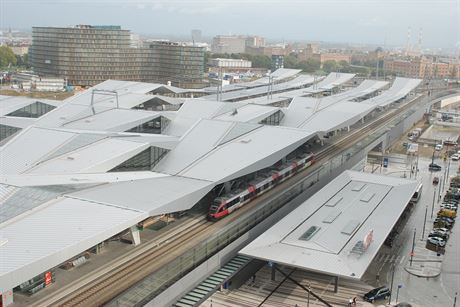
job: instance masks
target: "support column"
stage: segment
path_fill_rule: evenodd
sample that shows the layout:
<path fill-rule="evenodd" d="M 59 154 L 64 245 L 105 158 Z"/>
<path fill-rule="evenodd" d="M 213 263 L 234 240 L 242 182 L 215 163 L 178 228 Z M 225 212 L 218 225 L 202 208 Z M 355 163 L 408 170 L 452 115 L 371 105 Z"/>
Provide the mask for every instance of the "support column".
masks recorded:
<path fill-rule="evenodd" d="M 7 306 L 13 304 L 13 293 L 12 289 L 8 289 L 10 290 L 6 290 L 2 293 L 0 293 L 1 295 L 1 301 L 2 305 L 0 306 Z"/>
<path fill-rule="evenodd" d="M 364 123 L 364 117 L 361 118 L 361 123 Z"/>
<path fill-rule="evenodd" d="M 231 190 L 231 184 L 230 182 L 226 182 L 225 181 L 224 186 L 225 193 L 229 193 Z"/>
<path fill-rule="evenodd" d="M 133 226 L 130 228 L 133 241 L 133 245 L 137 246 L 138 245 L 141 243 L 140 239 L 139 228 L 138 230 L 137 226 Z"/>
<path fill-rule="evenodd" d="M 338 293 L 338 281 L 339 277 L 338 276 L 334 276 L 334 293 Z"/>
<path fill-rule="evenodd" d="M 271 280 L 273 281 L 277 280 L 275 278 L 276 271 L 274 270 L 276 270 L 275 266 L 276 268 L 276 263 L 272 263 L 271 270 Z"/>
<path fill-rule="evenodd" d="M 347 130 L 349 133 L 350 129 L 350 126 L 347 126 Z"/>

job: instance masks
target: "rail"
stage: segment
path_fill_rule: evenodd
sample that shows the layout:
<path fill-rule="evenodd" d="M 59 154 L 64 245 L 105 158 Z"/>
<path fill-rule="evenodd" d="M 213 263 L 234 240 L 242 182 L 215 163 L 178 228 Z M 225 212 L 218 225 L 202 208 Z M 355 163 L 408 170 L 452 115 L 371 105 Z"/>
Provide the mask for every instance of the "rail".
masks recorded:
<path fill-rule="evenodd" d="M 154 247 L 147 249 L 136 258 L 120 263 L 108 272 L 67 295 L 46 304 L 51 306 L 100 305 L 108 302 L 107 306 L 142 306 L 179 279 L 283 206 L 302 193 L 316 182 L 347 161 L 386 132 L 386 125 L 402 121 L 404 113 L 416 112 L 409 109 L 419 103 L 424 97 L 418 97 L 395 110 L 383 114 L 376 120 L 346 135 L 341 139 L 318 153 L 316 164 L 277 186 L 271 191 L 257 198 L 253 203 L 247 205 L 221 221 L 214 223 L 204 221 L 177 234 L 173 240 L 169 240 L 159 247 Z M 122 294 L 110 301 L 117 292 Z M 397 118 L 391 118 L 398 113 Z"/>
<path fill-rule="evenodd" d="M 347 135 L 322 151 L 318 153 L 315 167 L 308 168 L 284 183 L 273 189 L 272 193 L 268 193 L 257 199 L 259 203 L 266 202 L 263 206 L 258 207 L 245 215 L 236 215 L 237 211 L 222 221 L 227 223 L 222 227 L 214 231 L 212 237 L 198 244 L 192 249 L 186 251 L 181 255 L 139 283 L 133 288 L 113 299 L 107 306 L 143 306 L 191 270 L 251 229 L 267 217 L 302 193 L 322 178 L 329 175 L 333 170 L 346 162 L 357 153 L 361 152 L 365 148 L 385 133 L 387 124 L 396 123 L 407 117 L 404 111 L 411 113 L 415 112 L 411 108 L 424 100 L 422 95 L 396 109 L 386 113 L 376 120 Z M 148 290 L 149 294 L 142 298 L 138 297 L 139 289 Z M 321 164 L 324 160 L 329 162 Z M 395 114 L 400 114 L 395 118 Z M 280 189 L 284 193 L 279 193 Z"/>

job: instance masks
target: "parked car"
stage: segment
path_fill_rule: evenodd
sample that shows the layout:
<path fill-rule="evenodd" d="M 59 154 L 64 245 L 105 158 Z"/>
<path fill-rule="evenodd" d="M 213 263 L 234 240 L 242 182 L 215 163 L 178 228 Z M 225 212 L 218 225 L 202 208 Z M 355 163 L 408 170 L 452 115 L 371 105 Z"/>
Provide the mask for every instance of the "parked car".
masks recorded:
<path fill-rule="evenodd" d="M 445 228 L 433 228 L 432 231 L 437 231 L 444 232 L 450 234 L 451 232 L 449 229 Z"/>
<path fill-rule="evenodd" d="M 458 208 L 458 205 L 450 204 L 441 204 L 441 208 L 454 211 L 457 212 Z"/>
<path fill-rule="evenodd" d="M 436 185 L 439 183 L 439 177 L 434 177 L 433 180 L 433 184 Z"/>
<path fill-rule="evenodd" d="M 456 218 L 457 214 L 455 210 L 451 210 L 444 208 L 440 210 L 439 210 L 437 214 L 438 217 L 445 217 L 449 218 L 454 219 Z"/>
<path fill-rule="evenodd" d="M 435 163 L 430 163 L 429 166 L 429 170 L 432 171 L 439 171 L 443 168 L 441 166 Z"/>
<path fill-rule="evenodd" d="M 435 221 L 439 219 L 439 220 L 444 221 L 448 223 L 452 224 L 456 221 L 453 218 L 445 216 L 438 216 L 435 220 Z"/>
<path fill-rule="evenodd" d="M 446 241 L 443 239 L 439 237 L 429 237 L 427 241 L 432 244 L 436 246 L 443 247 L 446 245 Z"/>
<path fill-rule="evenodd" d="M 453 223 L 451 223 L 440 218 L 436 218 L 433 224 L 434 228 L 444 228 L 451 229 L 453 227 Z"/>
<path fill-rule="evenodd" d="M 438 144 L 435 146 L 435 150 L 437 151 L 441 151 L 443 149 L 443 145 L 442 144 Z"/>
<path fill-rule="evenodd" d="M 442 239 L 446 241 L 448 240 L 449 236 L 447 233 L 437 232 L 433 232 L 432 230 L 428 236 L 428 238 L 437 237 Z"/>
<path fill-rule="evenodd" d="M 449 146 L 454 146 L 458 145 L 456 141 L 450 140 L 444 140 L 443 143 L 444 145 Z"/>
<path fill-rule="evenodd" d="M 457 161 L 460 160 L 460 155 L 459 154 L 455 154 L 451 156 L 451 158 L 453 161 Z"/>
<path fill-rule="evenodd" d="M 387 299 L 390 295 L 391 292 L 388 287 L 384 286 L 381 287 L 377 288 L 376 288 L 370 291 L 363 296 L 364 300 L 369 302 L 373 302 L 380 299 Z"/>

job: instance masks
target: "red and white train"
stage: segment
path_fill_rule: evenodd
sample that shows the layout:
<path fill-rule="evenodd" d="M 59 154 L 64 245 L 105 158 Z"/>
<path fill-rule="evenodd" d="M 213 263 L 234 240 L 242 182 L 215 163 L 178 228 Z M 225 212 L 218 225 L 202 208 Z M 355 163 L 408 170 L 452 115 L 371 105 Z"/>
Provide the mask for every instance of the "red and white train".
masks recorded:
<path fill-rule="evenodd" d="M 300 171 L 308 167 L 314 163 L 314 155 L 310 153 L 304 157 L 289 164 L 281 166 L 281 170 L 271 172 L 271 176 L 264 178 L 257 178 L 252 185 L 251 183 L 248 188 L 231 195 L 216 198 L 211 206 L 209 210 L 208 217 L 211 220 L 216 220 L 224 217 L 249 202 L 256 197 L 266 192 L 278 184 L 291 177 Z"/>

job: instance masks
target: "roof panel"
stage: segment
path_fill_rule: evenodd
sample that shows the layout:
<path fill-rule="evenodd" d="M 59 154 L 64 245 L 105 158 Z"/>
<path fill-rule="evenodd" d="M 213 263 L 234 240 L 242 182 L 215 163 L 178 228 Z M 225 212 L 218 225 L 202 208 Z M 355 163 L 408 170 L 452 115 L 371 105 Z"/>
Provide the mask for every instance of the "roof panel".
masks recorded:
<path fill-rule="evenodd" d="M 262 127 L 224 144 L 204 156 L 195 162 L 179 174 L 183 176 L 219 182 L 223 182 L 255 171 L 270 166 L 292 151 L 312 137 L 312 133 L 307 131 L 282 127 L 262 126 Z"/>
<path fill-rule="evenodd" d="M 0 226 L 0 237 L 8 241 L 0 247 L 0 292 L 11 289 L 22 282 L 56 266 L 73 256 L 78 254 L 125 229 L 146 218 L 147 213 L 125 209 L 74 199 L 64 198 L 51 205 L 44 207 L 5 226 Z M 50 237 L 52 240 L 43 240 Z"/>
<path fill-rule="evenodd" d="M 0 148 L 0 169 L 2 174 L 16 174 L 21 173 L 32 167 L 52 150 L 64 144 L 77 134 L 73 133 L 35 127 L 31 127 L 23 131 L 9 142 Z"/>
<path fill-rule="evenodd" d="M 190 209 L 193 205 L 215 186 L 212 182 L 176 176 L 160 176 L 155 178 L 139 179 L 141 180 L 111 183 L 79 192 L 74 193 L 69 196 L 96 202 L 104 203 L 146 212 L 151 216 L 180 211 Z"/>

